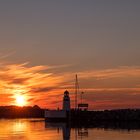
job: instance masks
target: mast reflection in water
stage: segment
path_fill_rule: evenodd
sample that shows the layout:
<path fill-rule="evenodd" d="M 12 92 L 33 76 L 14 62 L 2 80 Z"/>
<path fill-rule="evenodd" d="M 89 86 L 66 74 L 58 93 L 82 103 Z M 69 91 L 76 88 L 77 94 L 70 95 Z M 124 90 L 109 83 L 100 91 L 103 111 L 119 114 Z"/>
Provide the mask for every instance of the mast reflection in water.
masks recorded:
<path fill-rule="evenodd" d="M 60 133 L 59 129 L 60 130 L 61 128 L 63 135 L 63 140 L 70 140 L 71 130 L 71 128 L 69 124 L 65 123 L 51 123 L 45 122 L 45 127 L 48 128 L 52 128 L 56 129 L 56 127 L 58 131 L 56 132 Z M 77 140 L 79 138 L 82 140 L 82 138 L 88 137 L 88 129 L 86 128 L 75 128 L 75 140 Z"/>

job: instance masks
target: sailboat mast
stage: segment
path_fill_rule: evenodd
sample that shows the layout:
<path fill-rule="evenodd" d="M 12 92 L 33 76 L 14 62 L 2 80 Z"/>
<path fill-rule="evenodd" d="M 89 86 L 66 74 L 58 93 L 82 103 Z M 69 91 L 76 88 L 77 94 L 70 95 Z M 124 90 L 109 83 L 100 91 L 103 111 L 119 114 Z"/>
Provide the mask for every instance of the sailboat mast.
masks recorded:
<path fill-rule="evenodd" d="M 75 88 L 75 109 L 77 109 L 78 96 L 79 85 L 78 82 L 78 77 L 76 73 L 76 75 Z"/>

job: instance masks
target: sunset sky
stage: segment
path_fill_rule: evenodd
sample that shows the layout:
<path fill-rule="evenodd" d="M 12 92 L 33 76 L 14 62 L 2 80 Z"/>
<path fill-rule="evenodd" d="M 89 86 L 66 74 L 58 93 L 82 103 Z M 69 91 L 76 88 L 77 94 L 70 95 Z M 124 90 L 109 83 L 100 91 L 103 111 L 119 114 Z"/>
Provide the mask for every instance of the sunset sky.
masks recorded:
<path fill-rule="evenodd" d="M 42 0 L 4 0 L 0 2 L 0 106 L 7 105 L 17 105 L 17 100 L 19 96 L 24 98 L 25 105 L 33 105 L 37 104 L 41 107 L 50 108 L 62 107 L 62 99 L 64 90 L 69 90 L 73 106 L 75 74 L 78 74 L 80 87 L 80 91 L 84 92 L 83 98 L 84 102 L 88 102 L 90 109 L 98 109 L 135 108 L 140 108 L 140 0 L 134 0 L 72 0 L 68 1 L 64 0 L 53 0 L 48 1 Z"/>

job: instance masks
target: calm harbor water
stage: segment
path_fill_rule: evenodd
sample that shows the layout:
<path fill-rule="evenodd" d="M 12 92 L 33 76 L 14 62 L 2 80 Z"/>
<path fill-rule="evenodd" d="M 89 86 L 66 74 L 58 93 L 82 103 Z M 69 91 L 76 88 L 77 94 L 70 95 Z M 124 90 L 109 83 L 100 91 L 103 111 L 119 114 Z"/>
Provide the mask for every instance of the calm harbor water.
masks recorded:
<path fill-rule="evenodd" d="M 139 140 L 140 138 L 140 131 L 138 130 L 132 130 L 132 131 L 116 129 L 112 129 L 94 128 L 71 128 L 71 129 L 64 124 L 56 124 L 44 123 L 46 122 L 42 119 L 1 119 L 0 122 L 0 140 L 113 140 Z"/>

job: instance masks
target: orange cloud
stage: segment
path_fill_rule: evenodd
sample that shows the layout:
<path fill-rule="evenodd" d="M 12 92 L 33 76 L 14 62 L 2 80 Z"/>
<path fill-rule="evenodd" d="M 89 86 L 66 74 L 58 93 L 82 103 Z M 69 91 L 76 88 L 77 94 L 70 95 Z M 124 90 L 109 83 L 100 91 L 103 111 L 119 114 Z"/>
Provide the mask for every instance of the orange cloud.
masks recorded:
<path fill-rule="evenodd" d="M 37 98 L 39 95 L 39 98 L 42 96 L 36 93 L 45 93 L 56 88 L 61 82 L 61 77 L 59 76 L 53 76 L 53 74 L 51 73 L 43 72 L 48 69 L 47 68 L 46 66 L 40 66 L 28 67 L 26 63 L 18 65 L 19 64 L 8 65 L 4 65 L 0 66 L 3 68 L 0 71 L 0 75 L 1 79 L 0 80 L 0 84 L 1 94 L 6 97 L 10 94 L 11 98 L 12 99 L 15 95 L 16 94 L 26 94 L 28 99 L 29 102 L 30 100 L 30 98 Z M 9 100 L 5 98 L 6 101 L 5 104 L 13 104 L 12 100 Z M 44 99 L 45 101 L 45 98 Z"/>
<path fill-rule="evenodd" d="M 50 108 L 55 108 L 60 107 L 61 109 L 62 103 L 62 99 L 64 90 L 66 89 L 70 90 L 72 103 L 73 105 L 74 91 L 74 82 L 75 82 L 74 78 L 75 72 L 62 72 L 54 71 L 54 69 L 60 69 L 68 65 L 54 66 L 29 66 L 27 62 L 22 64 L 0 64 L 0 91 L 2 99 L 0 99 L 1 103 L 0 105 L 4 105 L 15 104 L 15 95 L 20 94 L 25 95 L 28 105 L 33 105 L 37 104 L 40 106 Z M 80 78 L 80 85 L 81 89 L 85 92 L 84 98 L 83 100 L 90 103 L 90 109 L 100 109 L 125 107 L 136 107 L 140 106 L 140 103 L 138 102 L 140 91 L 139 85 L 140 81 L 139 82 L 140 76 L 140 67 L 120 67 L 113 69 L 97 70 L 85 71 L 77 72 Z"/>
<path fill-rule="evenodd" d="M 120 67 L 113 69 L 97 70 L 88 71 L 84 72 L 79 72 L 80 77 L 83 78 L 87 78 L 91 77 L 90 78 L 92 77 L 98 79 L 107 79 L 119 77 L 140 77 L 140 67 L 136 66 L 138 67 L 134 66 L 130 67 L 126 66 L 121 66 L 123 67 Z"/>

